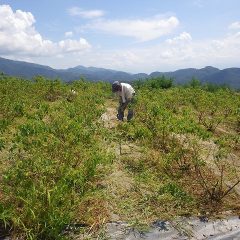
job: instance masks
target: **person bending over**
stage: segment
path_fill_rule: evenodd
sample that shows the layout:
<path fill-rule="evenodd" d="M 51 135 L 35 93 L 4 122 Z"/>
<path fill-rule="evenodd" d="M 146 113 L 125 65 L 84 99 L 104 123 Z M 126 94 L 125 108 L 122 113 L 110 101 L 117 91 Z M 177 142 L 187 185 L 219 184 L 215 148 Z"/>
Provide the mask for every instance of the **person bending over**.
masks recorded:
<path fill-rule="evenodd" d="M 128 111 L 127 120 L 130 121 L 133 117 L 134 113 L 133 111 L 133 107 L 135 92 L 134 88 L 129 84 L 127 83 L 121 83 L 117 81 L 114 81 L 112 85 L 112 92 L 115 93 L 119 96 L 119 104 L 117 116 L 118 120 L 124 121 L 124 112 L 127 107 L 128 107 Z"/>

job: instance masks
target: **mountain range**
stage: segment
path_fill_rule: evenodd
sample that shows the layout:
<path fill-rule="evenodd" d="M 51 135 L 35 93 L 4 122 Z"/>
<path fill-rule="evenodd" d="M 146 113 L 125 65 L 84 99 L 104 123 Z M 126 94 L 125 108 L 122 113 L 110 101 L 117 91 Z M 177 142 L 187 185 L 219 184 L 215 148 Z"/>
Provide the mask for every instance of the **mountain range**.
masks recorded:
<path fill-rule="evenodd" d="M 59 78 L 67 82 L 80 79 L 83 76 L 86 80 L 95 81 L 108 81 L 106 82 L 121 81 L 130 82 L 134 80 L 143 79 L 165 75 L 167 77 L 173 78 L 175 83 L 179 84 L 183 84 L 191 80 L 193 77 L 201 81 L 202 83 L 225 84 L 233 88 L 240 89 L 240 68 L 228 68 L 221 70 L 217 68 L 210 66 L 205 67 L 200 69 L 192 68 L 182 69 L 170 72 L 161 72 L 157 71 L 149 74 L 144 73 L 132 74 L 127 72 L 108 69 L 102 68 L 91 67 L 77 66 L 72 68 L 64 69 L 55 69 L 48 66 L 41 65 L 22 61 L 18 61 L 6 59 L 0 57 L 0 71 L 8 75 L 21 77 L 25 78 L 30 79 L 37 75 L 41 75 L 47 78 L 56 79 L 54 78 Z"/>

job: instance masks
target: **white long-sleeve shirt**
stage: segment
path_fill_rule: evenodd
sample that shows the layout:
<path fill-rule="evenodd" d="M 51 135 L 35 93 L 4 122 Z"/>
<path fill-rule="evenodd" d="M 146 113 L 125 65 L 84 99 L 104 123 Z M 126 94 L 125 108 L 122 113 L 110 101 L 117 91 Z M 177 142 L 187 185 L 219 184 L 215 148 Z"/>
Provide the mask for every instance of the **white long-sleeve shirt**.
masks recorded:
<path fill-rule="evenodd" d="M 122 102 L 125 103 L 127 99 L 128 100 L 131 99 L 135 93 L 135 91 L 131 85 L 127 83 L 121 83 L 122 91 L 119 91 L 118 94 L 122 99 Z"/>

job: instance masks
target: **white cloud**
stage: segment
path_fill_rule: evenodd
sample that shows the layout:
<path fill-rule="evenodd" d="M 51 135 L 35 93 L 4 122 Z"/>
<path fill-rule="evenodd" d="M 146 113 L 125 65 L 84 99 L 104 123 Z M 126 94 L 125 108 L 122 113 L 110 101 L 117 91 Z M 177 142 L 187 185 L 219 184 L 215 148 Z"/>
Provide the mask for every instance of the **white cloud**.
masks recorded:
<path fill-rule="evenodd" d="M 160 43 L 145 47 L 141 44 L 127 49 L 118 49 L 108 50 L 101 48 L 94 48 L 89 51 L 79 52 L 82 54 L 72 54 L 64 55 L 64 58 L 60 58 L 52 57 L 48 58 L 46 63 L 46 58 L 39 58 L 38 63 L 46 64 L 56 68 L 66 68 L 78 65 L 101 67 L 132 72 L 144 72 L 149 73 L 155 71 L 171 71 L 179 69 L 192 67 L 199 68 L 210 65 L 220 68 L 233 67 L 238 67 L 240 63 L 239 61 L 240 51 L 240 32 L 229 35 L 227 32 L 225 37 L 217 39 L 210 39 L 203 41 L 198 41 L 191 37 L 190 33 L 182 33 L 172 38 L 173 42 L 169 41 L 163 41 Z M 69 50 L 65 44 L 64 46 L 65 50 Z"/>
<path fill-rule="evenodd" d="M 170 44 L 175 44 L 181 42 L 185 42 L 187 43 L 191 41 L 192 39 L 191 35 L 189 33 L 185 32 L 181 33 L 179 36 L 172 38 L 174 39 L 169 39 L 165 41 Z"/>
<path fill-rule="evenodd" d="M 68 9 L 68 13 L 72 16 L 79 16 L 83 18 L 91 19 L 94 18 L 98 18 L 104 16 L 105 12 L 101 10 L 84 10 L 80 8 L 76 7 L 71 7 L 73 8 Z"/>
<path fill-rule="evenodd" d="M 22 56 L 49 56 L 57 54 L 66 53 L 74 51 L 82 51 L 91 47 L 89 43 L 84 39 L 80 38 L 80 40 L 71 40 L 67 39 L 62 41 L 57 42 L 53 42 L 47 39 L 43 39 L 40 33 L 37 32 L 34 26 L 35 20 L 34 16 L 30 12 L 26 12 L 18 10 L 14 13 L 9 5 L 0 5 L 0 54 L 7 56 L 12 54 Z"/>
<path fill-rule="evenodd" d="M 63 52 L 80 52 L 85 49 L 90 47 L 89 43 L 83 38 L 79 38 L 81 39 L 78 41 L 69 39 L 60 41 L 58 44 L 58 45 Z"/>
<path fill-rule="evenodd" d="M 240 29 L 240 22 L 239 21 L 235 21 L 237 22 L 234 22 L 229 25 L 229 29 L 234 29 L 235 30 L 236 29 Z"/>
<path fill-rule="evenodd" d="M 72 37 L 73 36 L 73 32 L 71 31 L 67 32 L 65 32 L 65 37 Z"/>
<path fill-rule="evenodd" d="M 82 65 L 102 67 L 132 72 L 142 72 L 163 71 L 170 71 L 182 68 L 194 67 L 199 68 L 209 65 L 215 66 L 221 68 L 231 67 L 239 65 L 240 45 L 240 33 L 229 35 L 221 39 L 198 41 L 193 39 L 189 33 L 184 32 L 173 38 L 172 41 L 166 41 L 159 44 L 146 47 L 135 47 L 127 49 L 119 49 L 111 50 L 95 49 L 91 52 L 85 53 L 78 59 L 74 59 L 78 62 L 67 62 L 73 65 Z"/>
<path fill-rule="evenodd" d="M 106 20 L 102 19 L 91 23 L 85 27 L 98 30 L 117 35 L 132 37 L 140 41 L 147 41 L 155 39 L 168 34 L 172 32 L 179 24 L 179 20 L 174 16 L 167 18 L 161 18 L 157 16 L 153 18 L 149 19 L 123 20 Z"/>

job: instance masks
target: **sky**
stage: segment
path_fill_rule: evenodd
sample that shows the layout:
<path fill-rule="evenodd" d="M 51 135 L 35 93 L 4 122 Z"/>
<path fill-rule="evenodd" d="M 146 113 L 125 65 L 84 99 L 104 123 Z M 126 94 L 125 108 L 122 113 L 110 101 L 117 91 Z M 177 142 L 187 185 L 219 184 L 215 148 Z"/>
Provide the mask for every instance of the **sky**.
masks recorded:
<path fill-rule="evenodd" d="M 0 0 L 0 56 L 5 58 L 36 63 L 59 69 L 63 69 L 80 65 L 88 67 L 93 66 L 125 71 L 132 73 L 160 71 L 172 71 L 184 68 L 201 68 L 207 66 L 213 66 L 222 69 L 230 67 L 240 67 L 240 0 L 123 0 L 119 1 L 109 0 L 43 0 L 39 1 L 29 0 Z"/>

